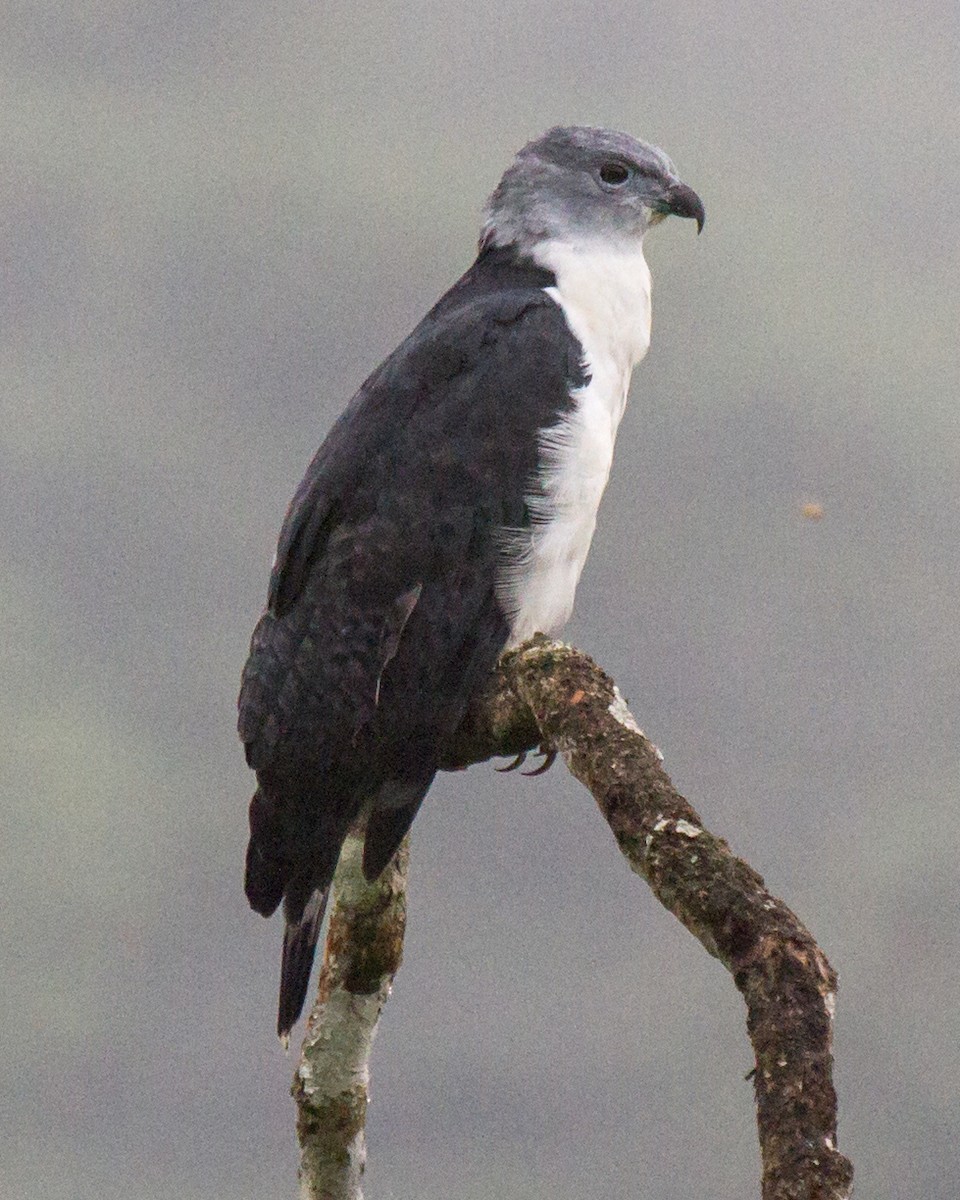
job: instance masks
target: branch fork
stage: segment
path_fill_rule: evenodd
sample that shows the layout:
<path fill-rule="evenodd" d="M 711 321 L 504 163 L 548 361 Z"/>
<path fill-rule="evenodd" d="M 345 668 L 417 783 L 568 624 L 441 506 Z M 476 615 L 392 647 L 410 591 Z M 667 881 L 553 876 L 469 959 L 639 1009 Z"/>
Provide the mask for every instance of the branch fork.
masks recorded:
<path fill-rule="evenodd" d="M 659 752 L 645 736 L 611 679 L 583 652 L 539 636 L 504 656 L 484 693 L 474 701 L 441 765 L 454 770 L 497 756 L 517 757 L 539 746 L 558 754 L 594 797 L 632 869 L 646 880 L 659 901 L 728 969 L 747 1006 L 747 1029 L 755 1054 L 754 1084 L 762 1165 L 761 1200 L 847 1200 L 852 1190 L 852 1165 L 837 1149 L 836 1098 L 832 1080 L 832 1026 L 837 985 L 834 971 L 809 932 L 787 906 L 768 891 L 760 875 L 731 852 L 726 842 L 706 829 L 700 816 L 672 785 Z M 405 916 L 406 846 L 374 885 L 361 881 L 359 838 L 350 838 L 334 880 L 334 900 L 319 987 L 293 1089 L 297 1101 L 301 1200 L 361 1200 L 369 1054 L 378 1019 L 401 959 Z"/>

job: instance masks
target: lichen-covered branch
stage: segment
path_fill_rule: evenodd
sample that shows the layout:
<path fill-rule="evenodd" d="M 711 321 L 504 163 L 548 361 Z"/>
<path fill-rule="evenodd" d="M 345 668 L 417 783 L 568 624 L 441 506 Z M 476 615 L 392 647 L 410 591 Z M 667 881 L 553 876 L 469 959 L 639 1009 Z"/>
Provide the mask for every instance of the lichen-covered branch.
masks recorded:
<path fill-rule="evenodd" d="M 316 1002 L 310 1017 L 292 1090 L 297 1106 L 297 1133 L 300 1149 L 300 1200 L 362 1200 L 361 1181 L 366 1157 L 365 1124 L 369 1093 L 369 1058 L 379 1018 L 401 960 L 406 919 L 406 878 L 409 853 L 408 838 L 384 873 L 372 884 L 366 882 L 361 872 L 362 838 L 352 834 L 345 841 L 334 880 L 331 913 Z"/>
<path fill-rule="evenodd" d="M 591 791 L 631 867 L 648 882 L 657 898 L 728 968 L 747 1005 L 747 1027 L 757 1060 L 754 1075 L 762 1165 L 762 1200 L 848 1200 L 852 1185 L 852 1166 L 836 1147 L 836 1098 L 832 1081 L 832 1024 L 837 980 L 823 952 L 795 915 L 766 889 L 762 878 L 704 826 L 700 816 L 675 789 L 656 750 L 640 730 L 611 679 L 590 658 L 575 649 L 538 637 L 504 657 L 486 692 L 475 701 L 441 765 L 454 770 L 496 755 L 516 754 L 542 743 L 560 752 L 572 773 Z M 350 1088 L 330 1089 L 317 1084 L 325 1067 L 314 1048 L 319 1040 L 332 1053 L 336 1034 L 324 1032 L 340 1010 L 331 1006 L 328 966 L 345 956 L 344 936 L 391 942 L 390 930 L 403 927 L 383 908 L 382 924 L 338 922 L 335 907 L 321 984 L 321 1002 L 311 1021 L 310 1086 L 345 1097 Z M 344 1161 L 359 1162 L 352 1191 L 302 1187 L 302 1197 L 359 1200 L 359 1173 L 362 1169 L 362 1112 L 358 1126 L 360 1158 L 343 1148 Z M 399 941 L 376 990 L 378 1015 L 399 959 Z M 330 1126 L 354 1137 L 353 1110 L 333 1108 Z M 365 1063 L 350 1076 L 361 1083 L 365 1106 Z M 302 1180 L 319 1156 L 301 1158 Z M 313 1105 L 310 1120 L 315 1123 L 323 1110 Z M 348 952 L 363 958 L 362 943 Z M 299 1095 L 301 1129 L 304 1125 L 304 1106 Z M 357 1010 L 362 1025 L 368 1018 Z"/>
<path fill-rule="evenodd" d="M 760 875 L 733 854 L 723 840 L 706 830 L 699 815 L 673 787 L 657 751 L 641 732 L 611 679 L 582 652 L 539 638 L 505 660 L 501 669 L 512 692 L 532 711 L 543 738 L 562 754 L 571 772 L 591 791 L 631 867 L 647 881 L 657 897 L 730 971 L 747 1004 L 747 1026 L 757 1059 L 754 1077 L 763 1168 L 762 1200 L 846 1200 L 852 1188 L 852 1166 L 837 1150 L 836 1097 L 832 1080 L 832 1026 L 837 980 L 823 952 L 795 915 L 766 889 Z"/>

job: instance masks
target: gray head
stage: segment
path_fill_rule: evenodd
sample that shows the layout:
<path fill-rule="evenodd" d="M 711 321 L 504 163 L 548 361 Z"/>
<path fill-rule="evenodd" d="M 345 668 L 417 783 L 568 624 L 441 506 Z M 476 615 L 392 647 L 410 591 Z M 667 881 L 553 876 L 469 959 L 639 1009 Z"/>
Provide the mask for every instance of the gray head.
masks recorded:
<path fill-rule="evenodd" d="M 697 194 L 679 180 L 673 163 L 661 150 L 621 132 L 589 127 L 555 127 L 522 148 L 488 202 L 482 244 L 516 245 L 525 251 L 552 238 L 575 242 L 597 240 L 614 245 L 637 244 L 649 227 L 671 214 L 697 219 L 698 231 L 704 226 L 704 208 Z"/>

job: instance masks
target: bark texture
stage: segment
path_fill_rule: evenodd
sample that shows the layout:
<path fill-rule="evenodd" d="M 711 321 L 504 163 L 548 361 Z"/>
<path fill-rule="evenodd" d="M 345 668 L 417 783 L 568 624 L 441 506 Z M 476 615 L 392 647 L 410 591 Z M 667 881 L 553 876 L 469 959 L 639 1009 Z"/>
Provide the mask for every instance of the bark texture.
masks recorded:
<path fill-rule="evenodd" d="M 798 918 L 766 889 L 762 878 L 704 826 L 698 814 L 674 787 L 662 766 L 662 756 L 642 733 L 612 681 L 589 657 L 572 648 L 538 637 L 504 657 L 486 692 L 474 703 L 442 765 L 454 770 L 494 756 L 519 754 L 538 745 L 560 752 L 572 773 L 591 791 L 629 865 L 647 881 L 656 896 L 730 972 L 747 1005 L 747 1028 L 755 1054 L 754 1081 L 761 1152 L 763 1200 L 845 1200 L 852 1192 L 852 1165 L 838 1150 L 831 1050 L 836 977 L 826 957 Z M 298 1099 L 302 1196 L 315 1200 L 359 1200 L 367 1072 L 359 1058 L 370 1038 L 400 960 L 403 926 L 401 879 L 391 867 L 373 888 L 391 897 L 371 903 L 360 917 L 354 903 L 335 902 L 320 988 L 294 1090 Z M 346 1039 L 354 1055 L 349 1072 L 337 1060 L 338 1022 L 347 1019 L 370 1031 Z M 363 1005 L 333 1005 L 338 990 L 350 996 L 377 997 L 374 1021 Z M 342 1189 L 311 1181 L 334 1160 L 346 1164 L 338 1178 Z M 355 849 L 337 872 L 360 871 Z M 319 1083 L 329 1071 L 334 1084 Z"/>
<path fill-rule="evenodd" d="M 311 1013 L 292 1090 L 297 1108 L 297 1135 L 300 1148 L 300 1200 L 362 1200 L 361 1182 L 366 1160 L 365 1122 L 369 1095 L 369 1059 L 379 1019 L 401 961 L 406 919 L 406 886 L 409 846 L 406 838 L 391 863 L 374 883 L 367 883 L 362 874 L 362 838 L 351 833 L 344 844 L 334 881 L 331 911 L 316 1002 Z"/>

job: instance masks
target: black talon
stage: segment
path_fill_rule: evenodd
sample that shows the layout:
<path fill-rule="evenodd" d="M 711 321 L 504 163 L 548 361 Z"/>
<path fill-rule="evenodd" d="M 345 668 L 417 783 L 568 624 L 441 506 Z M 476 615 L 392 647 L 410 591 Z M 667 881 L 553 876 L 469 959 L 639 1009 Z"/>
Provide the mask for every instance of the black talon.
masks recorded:
<path fill-rule="evenodd" d="M 505 766 L 494 769 L 501 773 L 511 772 L 515 770 L 525 762 L 528 751 L 521 751 L 512 762 Z"/>
<path fill-rule="evenodd" d="M 548 771 L 555 761 L 558 755 L 557 750 L 550 748 L 541 752 L 545 758 L 541 765 L 531 770 L 522 772 L 525 776 L 532 777 L 541 775 Z"/>

